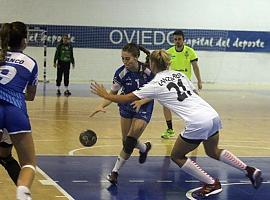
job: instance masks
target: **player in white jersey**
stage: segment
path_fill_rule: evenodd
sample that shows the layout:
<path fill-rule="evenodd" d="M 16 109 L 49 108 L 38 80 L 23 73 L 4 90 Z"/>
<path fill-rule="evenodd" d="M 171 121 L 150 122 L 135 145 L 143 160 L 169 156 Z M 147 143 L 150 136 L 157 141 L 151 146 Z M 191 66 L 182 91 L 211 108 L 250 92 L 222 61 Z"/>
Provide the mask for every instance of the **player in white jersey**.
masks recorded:
<path fill-rule="evenodd" d="M 35 175 L 36 165 L 34 145 L 31 131 L 31 127 L 26 106 L 26 100 L 33 101 L 36 93 L 38 69 L 36 61 L 22 52 L 26 48 L 27 40 L 27 26 L 22 22 L 3 23 L 0 32 L 1 45 L 0 60 L 0 140 L 10 144 L 13 143 L 17 153 L 21 167 L 17 183 L 16 200 L 31 200 L 30 188 L 32 184 Z M 10 136 L 11 142 L 8 140 Z M 3 149 L 0 149 L 2 154 Z"/>
<path fill-rule="evenodd" d="M 150 63 L 151 71 L 156 74 L 153 80 L 138 90 L 125 95 L 116 95 L 108 94 L 104 86 L 97 83 L 92 83 L 91 88 L 92 92 L 108 100 L 119 103 L 130 102 L 140 99 L 149 98 L 155 99 L 168 108 L 180 117 L 184 119 L 186 126 L 185 130 L 180 134 L 175 143 L 171 153 L 171 159 L 184 171 L 204 183 L 203 187 L 193 192 L 192 197 L 206 197 L 210 195 L 216 194 L 222 191 L 221 185 L 218 179 L 215 179 L 209 175 L 193 161 L 189 158 L 185 156 L 198 147 L 201 142 L 203 143 L 206 154 L 212 158 L 223 162 L 244 172 L 251 182 L 254 188 L 258 188 L 262 181 L 261 170 L 247 165 L 229 151 L 218 147 L 219 135 L 219 131 L 221 128 L 221 122 L 218 114 L 208 103 L 195 93 L 195 88 L 185 75 L 180 72 L 167 70 L 170 63 L 170 58 L 167 52 L 163 50 L 156 50 L 151 53 L 150 58 Z"/>

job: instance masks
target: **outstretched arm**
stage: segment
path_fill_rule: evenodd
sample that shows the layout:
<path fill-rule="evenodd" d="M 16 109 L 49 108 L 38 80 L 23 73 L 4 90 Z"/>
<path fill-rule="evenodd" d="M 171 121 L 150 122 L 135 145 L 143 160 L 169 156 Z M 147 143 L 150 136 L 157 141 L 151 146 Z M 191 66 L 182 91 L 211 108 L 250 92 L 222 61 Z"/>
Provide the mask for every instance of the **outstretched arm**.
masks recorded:
<path fill-rule="evenodd" d="M 112 101 L 105 99 L 104 99 L 101 104 L 98 105 L 95 109 L 90 115 L 89 117 L 92 117 L 99 112 L 103 112 L 104 113 L 106 112 L 105 107 L 109 106 L 112 102 Z M 110 91 L 110 94 L 112 94 L 116 95 L 118 91 L 114 92 L 115 91 Z"/>
<path fill-rule="evenodd" d="M 91 88 L 91 92 L 99 96 L 116 103 L 125 103 L 134 101 L 140 99 L 137 96 L 132 93 L 131 93 L 124 95 L 118 95 L 110 94 L 106 91 L 105 87 L 101 84 L 94 82 L 95 83 L 91 83 L 90 90 Z"/>

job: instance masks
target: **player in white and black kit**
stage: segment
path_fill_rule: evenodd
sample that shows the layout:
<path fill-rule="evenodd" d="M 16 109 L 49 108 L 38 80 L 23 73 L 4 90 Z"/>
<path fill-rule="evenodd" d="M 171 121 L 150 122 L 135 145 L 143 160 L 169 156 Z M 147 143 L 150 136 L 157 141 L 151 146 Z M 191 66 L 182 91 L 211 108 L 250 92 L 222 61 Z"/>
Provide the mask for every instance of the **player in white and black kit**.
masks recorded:
<path fill-rule="evenodd" d="M 185 129 L 177 139 L 171 153 L 171 159 L 184 171 L 204 183 L 203 187 L 193 192 L 193 197 L 206 197 L 210 195 L 216 194 L 222 191 L 221 185 L 218 179 L 215 179 L 209 175 L 202 169 L 196 163 L 185 156 L 190 152 L 197 148 L 202 141 L 203 143 L 206 154 L 210 157 L 230 165 L 244 172 L 255 188 L 259 187 L 262 181 L 261 174 L 261 170 L 248 166 L 230 152 L 227 150 L 218 148 L 219 135 L 219 131 L 221 128 L 221 122 L 218 114 L 208 103 L 195 93 L 195 88 L 185 75 L 180 72 L 167 70 L 170 64 L 170 56 L 163 50 L 156 50 L 150 54 L 150 67 L 152 72 L 156 74 L 153 80 L 138 90 L 125 95 L 116 95 L 108 94 L 106 90 L 103 86 L 93 82 L 91 86 L 92 92 L 104 98 L 117 103 L 131 102 L 140 99 L 149 98 L 158 100 L 160 103 L 168 108 L 180 117 L 184 119 L 186 125 Z"/>
<path fill-rule="evenodd" d="M 0 60 L 0 141 L 7 143 L 11 145 L 13 143 L 19 158 L 21 168 L 19 172 L 19 177 L 13 177 L 17 179 L 17 187 L 16 200 L 31 200 L 30 188 L 34 179 L 36 167 L 35 152 L 33 140 L 31 132 L 31 126 L 26 107 L 26 100 L 33 101 L 35 97 L 38 78 L 38 69 L 36 61 L 22 52 L 26 48 L 27 40 L 27 26 L 22 22 L 3 23 L 0 32 L 1 45 Z M 5 151 L 0 148 L 1 154 Z M 10 136 L 11 142 L 8 140 Z M 16 175 L 14 171 L 12 175 Z"/>

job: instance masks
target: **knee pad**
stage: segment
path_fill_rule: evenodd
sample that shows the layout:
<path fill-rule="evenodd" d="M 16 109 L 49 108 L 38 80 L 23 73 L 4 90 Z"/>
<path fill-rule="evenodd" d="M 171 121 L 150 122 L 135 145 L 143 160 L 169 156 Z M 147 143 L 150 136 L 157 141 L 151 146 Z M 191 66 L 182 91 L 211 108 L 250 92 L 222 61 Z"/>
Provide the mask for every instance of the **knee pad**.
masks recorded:
<path fill-rule="evenodd" d="M 136 139 L 133 137 L 127 136 L 123 147 L 123 151 L 128 154 L 131 155 L 137 143 L 137 139 Z"/>

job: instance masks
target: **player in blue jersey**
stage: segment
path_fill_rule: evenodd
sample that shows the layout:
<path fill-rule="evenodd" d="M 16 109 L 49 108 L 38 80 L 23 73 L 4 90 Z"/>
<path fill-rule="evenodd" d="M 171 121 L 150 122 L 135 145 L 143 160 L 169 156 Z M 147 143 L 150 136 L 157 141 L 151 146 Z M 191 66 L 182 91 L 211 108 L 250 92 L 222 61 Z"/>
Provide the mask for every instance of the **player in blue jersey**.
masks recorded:
<path fill-rule="evenodd" d="M 144 163 L 146 159 L 148 153 L 151 148 L 151 142 L 142 143 L 138 139 L 142 134 L 147 125 L 150 120 L 152 114 L 154 102 L 151 100 L 145 99 L 145 104 L 137 109 L 133 108 L 134 105 L 128 103 L 118 104 L 121 118 L 122 139 L 123 143 L 123 148 L 118 157 L 114 167 L 111 172 L 106 178 L 113 184 L 117 183 L 118 174 L 119 170 L 124 164 L 126 160 L 128 160 L 132 153 L 134 148 L 138 148 L 140 155 L 139 159 L 139 163 Z M 148 59 L 150 52 L 143 47 L 132 43 L 129 43 L 122 48 L 122 60 L 124 64 L 116 70 L 113 80 L 113 82 L 110 93 L 113 94 L 117 94 L 121 89 L 121 94 L 127 94 L 136 90 L 141 87 L 152 79 L 153 75 L 150 70 L 146 65 L 138 60 L 141 50 L 146 54 Z M 99 112 L 105 112 L 105 108 L 113 102 L 104 100 L 95 110 L 90 116 L 92 116 Z"/>
<path fill-rule="evenodd" d="M 0 60 L 0 142 L 3 138 L 3 135 L 8 134 L 17 152 L 21 168 L 17 182 L 16 200 L 31 200 L 30 188 L 32 184 L 35 175 L 36 167 L 35 152 L 33 140 L 31 132 L 31 127 L 26 106 L 26 100 L 33 101 L 35 97 L 37 84 L 38 69 L 36 61 L 23 53 L 23 51 L 26 47 L 27 41 L 27 28 L 25 24 L 21 22 L 3 23 L 0 32 L 1 45 Z"/>

